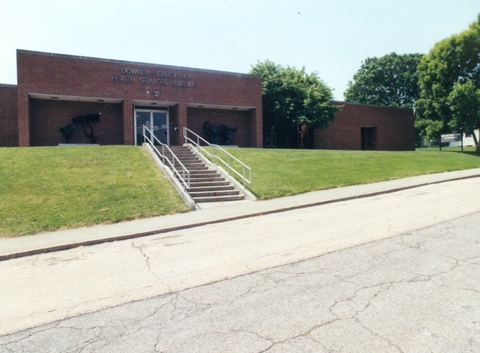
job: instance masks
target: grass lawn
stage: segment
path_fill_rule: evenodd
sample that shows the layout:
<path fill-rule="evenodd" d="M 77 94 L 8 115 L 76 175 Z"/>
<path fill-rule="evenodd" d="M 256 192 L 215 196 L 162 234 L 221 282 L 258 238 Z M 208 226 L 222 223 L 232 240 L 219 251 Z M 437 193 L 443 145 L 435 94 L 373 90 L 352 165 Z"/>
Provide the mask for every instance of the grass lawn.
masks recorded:
<path fill-rule="evenodd" d="M 480 154 L 474 152 L 474 148 L 465 148 L 464 153 L 460 153 L 460 148 L 443 148 L 441 153 L 438 148 L 420 149 L 408 152 L 368 151 L 307 150 L 237 149 L 233 148 L 227 150 L 253 169 L 253 183 L 249 188 L 259 199 L 266 199 L 324 189 L 350 185 L 369 183 L 417 175 L 480 167 Z"/>
<path fill-rule="evenodd" d="M 100 147 L 42 147 L 20 148 L 0 148 L 0 236 L 15 236 L 102 223 L 109 223 L 138 218 L 182 212 L 189 210 L 156 165 L 151 160 L 146 150 L 135 146 L 102 146 Z"/>
<path fill-rule="evenodd" d="M 100 146 L 96 147 L 54 147 L 0 148 L 0 236 L 16 236 L 103 223 L 110 223 L 133 219 L 189 211 L 175 190 L 152 161 L 144 148 L 133 146 Z M 228 150 L 253 169 L 253 183 L 249 188 L 259 199 L 267 199 L 322 189 L 387 180 L 423 174 L 480 167 L 480 155 L 467 148 L 463 154 L 457 149 L 421 149 L 410 152 L 356 151 L 307 150 L 256 149 L 250 148 L 240 149 L 233 148 Z"/>

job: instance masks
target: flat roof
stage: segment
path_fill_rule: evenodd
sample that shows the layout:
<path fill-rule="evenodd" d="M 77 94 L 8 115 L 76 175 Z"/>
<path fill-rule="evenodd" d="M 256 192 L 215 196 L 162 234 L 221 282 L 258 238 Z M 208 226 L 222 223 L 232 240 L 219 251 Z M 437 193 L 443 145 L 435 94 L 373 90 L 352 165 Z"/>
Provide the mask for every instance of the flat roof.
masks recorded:
<path fill-rule="evenodd" d="M 261 76 L 251 74 L 223 71 L 217 70 L 203 69 L 187 67 L 169 65 L 150 63 L 140 62 L 110 59 L 92 57 L 71 55 L 66 54 L 50 53 L 45 52 L 33 51 L 21 49 L 17 49 L 17 53 L 23 53 L 33 55 L 53 56 L 58 57 L 62 57 L 72 59 L 101 61 L 105 62 L 120 63 L 142 65 L 155 66 L 173 69 L 178 70 L 189 70 L 205 72 L 210 73 L 220 73 L 239 76 L 259 77 Z"/>

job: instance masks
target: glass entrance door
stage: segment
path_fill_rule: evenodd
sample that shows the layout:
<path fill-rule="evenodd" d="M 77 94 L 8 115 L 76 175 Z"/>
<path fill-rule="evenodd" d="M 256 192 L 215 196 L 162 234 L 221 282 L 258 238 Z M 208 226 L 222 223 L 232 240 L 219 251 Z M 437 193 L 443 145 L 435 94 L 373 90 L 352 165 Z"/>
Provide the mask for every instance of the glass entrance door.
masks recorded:
<path fill-rule="evenodd" d="M 153 110 L 135 109 L 135 118 L 136 136 L 135 141 L 136 145 L 140 145 L 144 142 L 143 135 L 143 124 L 152 131 L 149 137 L 153 141 L 155 145 L 159 145 L 158 141 L 162 142 L 161 143 L 169 145 L 168 110 Z M 155 135 L 156 139 L 153 139 Z"/>

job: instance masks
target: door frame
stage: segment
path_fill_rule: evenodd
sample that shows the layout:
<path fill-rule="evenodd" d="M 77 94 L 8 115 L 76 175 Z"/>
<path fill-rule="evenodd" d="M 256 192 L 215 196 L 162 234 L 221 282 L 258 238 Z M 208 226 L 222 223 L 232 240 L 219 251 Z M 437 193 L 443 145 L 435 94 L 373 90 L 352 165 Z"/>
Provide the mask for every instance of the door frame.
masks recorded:
<path fill-rule="evenodd" d="M 150 114 L 150 121 L 152 125 L 153 123 L 153 113 L 156 112 L 165 112 L 166 114 L 166 121 L 167 129 L 166 127 L 167 143 L 166 143 L 169 147 L 170 143 L 170 139 L 169 118 L 169 108 L 167 107 L 154 107 L 156 108 L 141 106 L 134 106 L 134 128 L 135 132 L 134 135 L 135 139 L 134 141 L 134 145 L 137 145 L 138 141 L 137 140 L 137 135 L 136 131 L 137 127 L 137 112 L 149 112 Z"/>

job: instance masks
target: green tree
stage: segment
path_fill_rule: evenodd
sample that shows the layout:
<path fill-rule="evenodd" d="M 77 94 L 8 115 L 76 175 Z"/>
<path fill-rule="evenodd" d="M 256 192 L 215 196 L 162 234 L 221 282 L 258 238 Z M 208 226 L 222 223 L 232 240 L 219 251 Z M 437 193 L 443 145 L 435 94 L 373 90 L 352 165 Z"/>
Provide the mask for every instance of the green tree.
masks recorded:
<path fill-rule="evenodd" d="M 439 134 L 445 132 L 473 133 L 473 130 L 480 128 L 480 15 L 477 15 L 477 21 L 471 24 L 467 30 L 436 43 L 432 50 L 427 55 L 423 57 L 418 67 L 419 82 L 421 86 L 420 98 L 416 101 L 417 119 L 416 125 L 425 140 L 438 140 Z"/>
<path fill-rule="evenodd" d="M 360 68 L 354 76 L 353 81 L 349 81 L 347 90 L 344 93 L 346 101 L 385 106 L 408 108 L 413 108 L 415 100 L 419 97 L 420 92 L 420 88 L 418 84 L 417 67 L 423 55 L 421 54 L 406 54 L 400 55 L 392 53 L 379 58 L 376 57 L 368 58 L 363 62 Z"/>
<path fill-rule="evenodd" d="M 471 80 L 469 80 L 464 84 L 457 82 L 448 97 L 447 102 L 450 106 L 451 110 L 451 119 L 447 124 L 451 131 L 455 131 L 471 133 L 474 139 L 475 145 L 479 145 L 474 133 L 472 133 L 475 129 L 479 127 L 480 119 L 480 90 L 475 87 Z"/>
<path fill-rule="evenodd" d="M 308 74 L 303 66 L 300 70 L 290 66 L 284 67 L 267 60 L 253 65 L 250 73 L 262 77 L 262 104 L 265 130 L 273 126 L 279 132 L 283 141 L 279 141 L 282 147 L 292 147 L 296 145 L 296 139 L 295 135 L 297 127 L 303 126 L 308 129 L 321 128 L 326 128 L 329 122 L 335 118 L 336 107 L 331 104 L 333 96 L 331 89 L 321 80 L 315 72 Z"/>

